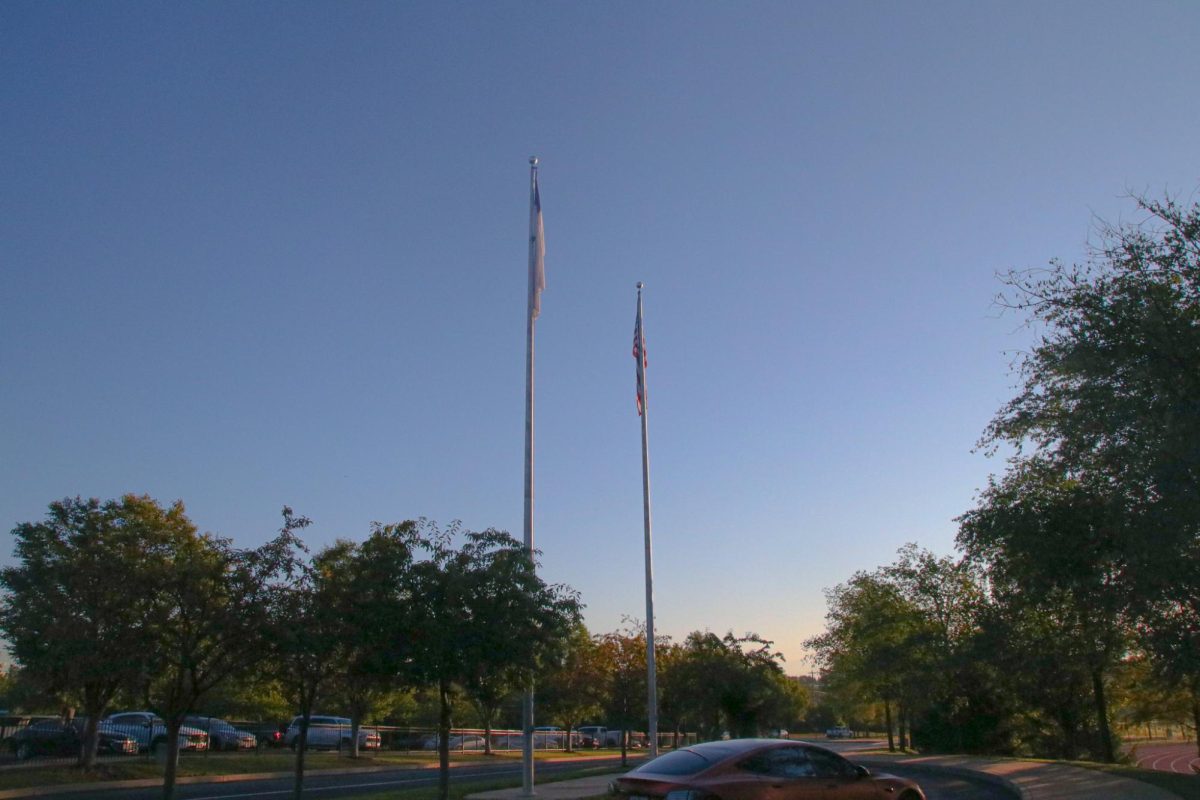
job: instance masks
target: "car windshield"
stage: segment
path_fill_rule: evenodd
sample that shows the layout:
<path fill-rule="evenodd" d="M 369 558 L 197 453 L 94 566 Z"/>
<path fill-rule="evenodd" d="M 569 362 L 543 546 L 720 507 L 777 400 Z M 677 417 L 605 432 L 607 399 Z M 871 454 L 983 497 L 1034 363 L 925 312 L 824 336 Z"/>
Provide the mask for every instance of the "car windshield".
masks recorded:
<path fill-rule="evenodd" d="M 689 750 L 681 750 L 667 753 L 632 770 L 630 774 L 647 773 L 666 775 L 693 775 L 710 766 L 712 761 Z"/>

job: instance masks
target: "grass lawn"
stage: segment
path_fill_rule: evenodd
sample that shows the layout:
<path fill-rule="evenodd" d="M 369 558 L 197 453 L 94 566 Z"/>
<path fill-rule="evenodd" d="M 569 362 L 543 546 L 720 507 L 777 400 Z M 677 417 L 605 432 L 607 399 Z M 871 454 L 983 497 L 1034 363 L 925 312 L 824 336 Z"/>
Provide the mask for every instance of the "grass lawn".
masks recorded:
<path fill-rule="evenodd" d="M 75 766 L 60 764 L 0 770 L 0 790 L 75 783 L 155 778 L 162 778 L 163 766 L 149 758 L 132 758 L 102 761 L 93 772 L 84 772 Z M 178 773 L 179 777 L 274 772 L 290 772 L 294 767 L 294 754 L 286 750 L 269 750 L 259 754 L 217 753 L 181 756 Z M 385 752 L 361 756 L 357 760 L 336 753 L 308 752 L 305 761 L 306 771 L 329 769 L 350 769 L 405 766 L 418 767 L 437 766 L 436 753 Z M 451 763 L 493 763 L 501 759 L 520 760 L 520 754 L 506 752 L 489 756 L 471 753 L 451 753 Z M 612 751 L 577 753 L 550 751 L 536 755 L 539 762 L 612 756 Z"/>
<path fill-rule="evenodd" d="M 462 782 L 455 781 L 452 776 L 449 791 L 449 800 L 463 800 L 467 795 L 487 791 L 517 787 L 521 785 L 520 778 L 466 781 Z M 538 777 L 537 784 L 542 785 L 560 781 L 577 779 L 602 774 L 613 774 L 622 771 L 618 768 L 600 766 L 590 767 L 582 766 L 577 769 Z M 416 788 L 388 791 L 365 796 L 360 800 L 428 800 L 431 796 L 431 788 Z M 605 792 L 587 800 L 599 800 L 608 796 Z"/>

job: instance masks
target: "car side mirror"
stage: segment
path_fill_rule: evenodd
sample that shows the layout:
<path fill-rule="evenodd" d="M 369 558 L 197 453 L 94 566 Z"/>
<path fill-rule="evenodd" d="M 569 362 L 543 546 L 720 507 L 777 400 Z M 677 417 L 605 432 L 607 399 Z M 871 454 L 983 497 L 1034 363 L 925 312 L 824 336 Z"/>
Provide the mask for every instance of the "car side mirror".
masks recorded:
<path fill-rule="evenodd" d="M 856 776 L 860 779 L 867 778 L 871 776 L 869 769 L 864 766 L 856 765 L 855 770 Z"/>

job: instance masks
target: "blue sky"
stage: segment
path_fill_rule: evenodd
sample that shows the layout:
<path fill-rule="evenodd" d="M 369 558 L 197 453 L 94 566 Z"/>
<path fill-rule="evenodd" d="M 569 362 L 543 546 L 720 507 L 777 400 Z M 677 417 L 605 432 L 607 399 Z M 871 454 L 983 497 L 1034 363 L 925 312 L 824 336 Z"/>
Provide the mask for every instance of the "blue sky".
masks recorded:
<path fill-rule="evenodd" d="M 644 617 L 639 429 L 630 349 L 637 281 L 645 281 L 658 630 L 680 637 L 693 629 L 753 631 L 776 641 L 793 673 L 807 671 L 800 642 L 823 628 L 823 589 L 889 561 L 906 541 L 951 553 L 957 516 L 1001 463 L 970 451 L 992 413 L 1013 393 L 1009 362 L 1031 340 L 1020 319 L 996 311 L 997 271 L 1083 258 L 1095 221 L 1134 218 L 1129 193 L 1193 195 L 1200 182 L 1200 6 L 1189 2 L 933 3 L 7 3 L 0 5 L 0 138 L 4 166 L 0 189 L 0 527 L 41 518 L 47 502 L 69 495 L 112 497 L 128 491 L 184 501 L 197 525 L 253 546 L 274 532 L 284 503 L 313 518 L 310 544 L 366 536 L 370 522 L 422 517 L 521 532 L 528 156 L 540 156 L 549 281 L 537 327 L 536 537 L 546 578 L 581 590 L 594 632 Z"/>

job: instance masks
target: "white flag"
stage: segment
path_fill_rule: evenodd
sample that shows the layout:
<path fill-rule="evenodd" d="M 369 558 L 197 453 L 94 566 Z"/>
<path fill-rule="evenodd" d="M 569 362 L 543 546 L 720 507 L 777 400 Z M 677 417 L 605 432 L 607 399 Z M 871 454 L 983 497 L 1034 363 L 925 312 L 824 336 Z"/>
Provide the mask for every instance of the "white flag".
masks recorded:
<path fill-rule="evenodd" d="M 530 218 L 529 279 L 529 313 L 531 319 L 536 319 L 540 313 L 540 301 L 541 293 L 545 288 L 545 272 L 544 267 L 545 247 L 543 222 L 536 168 L 532 175 Z"/>

